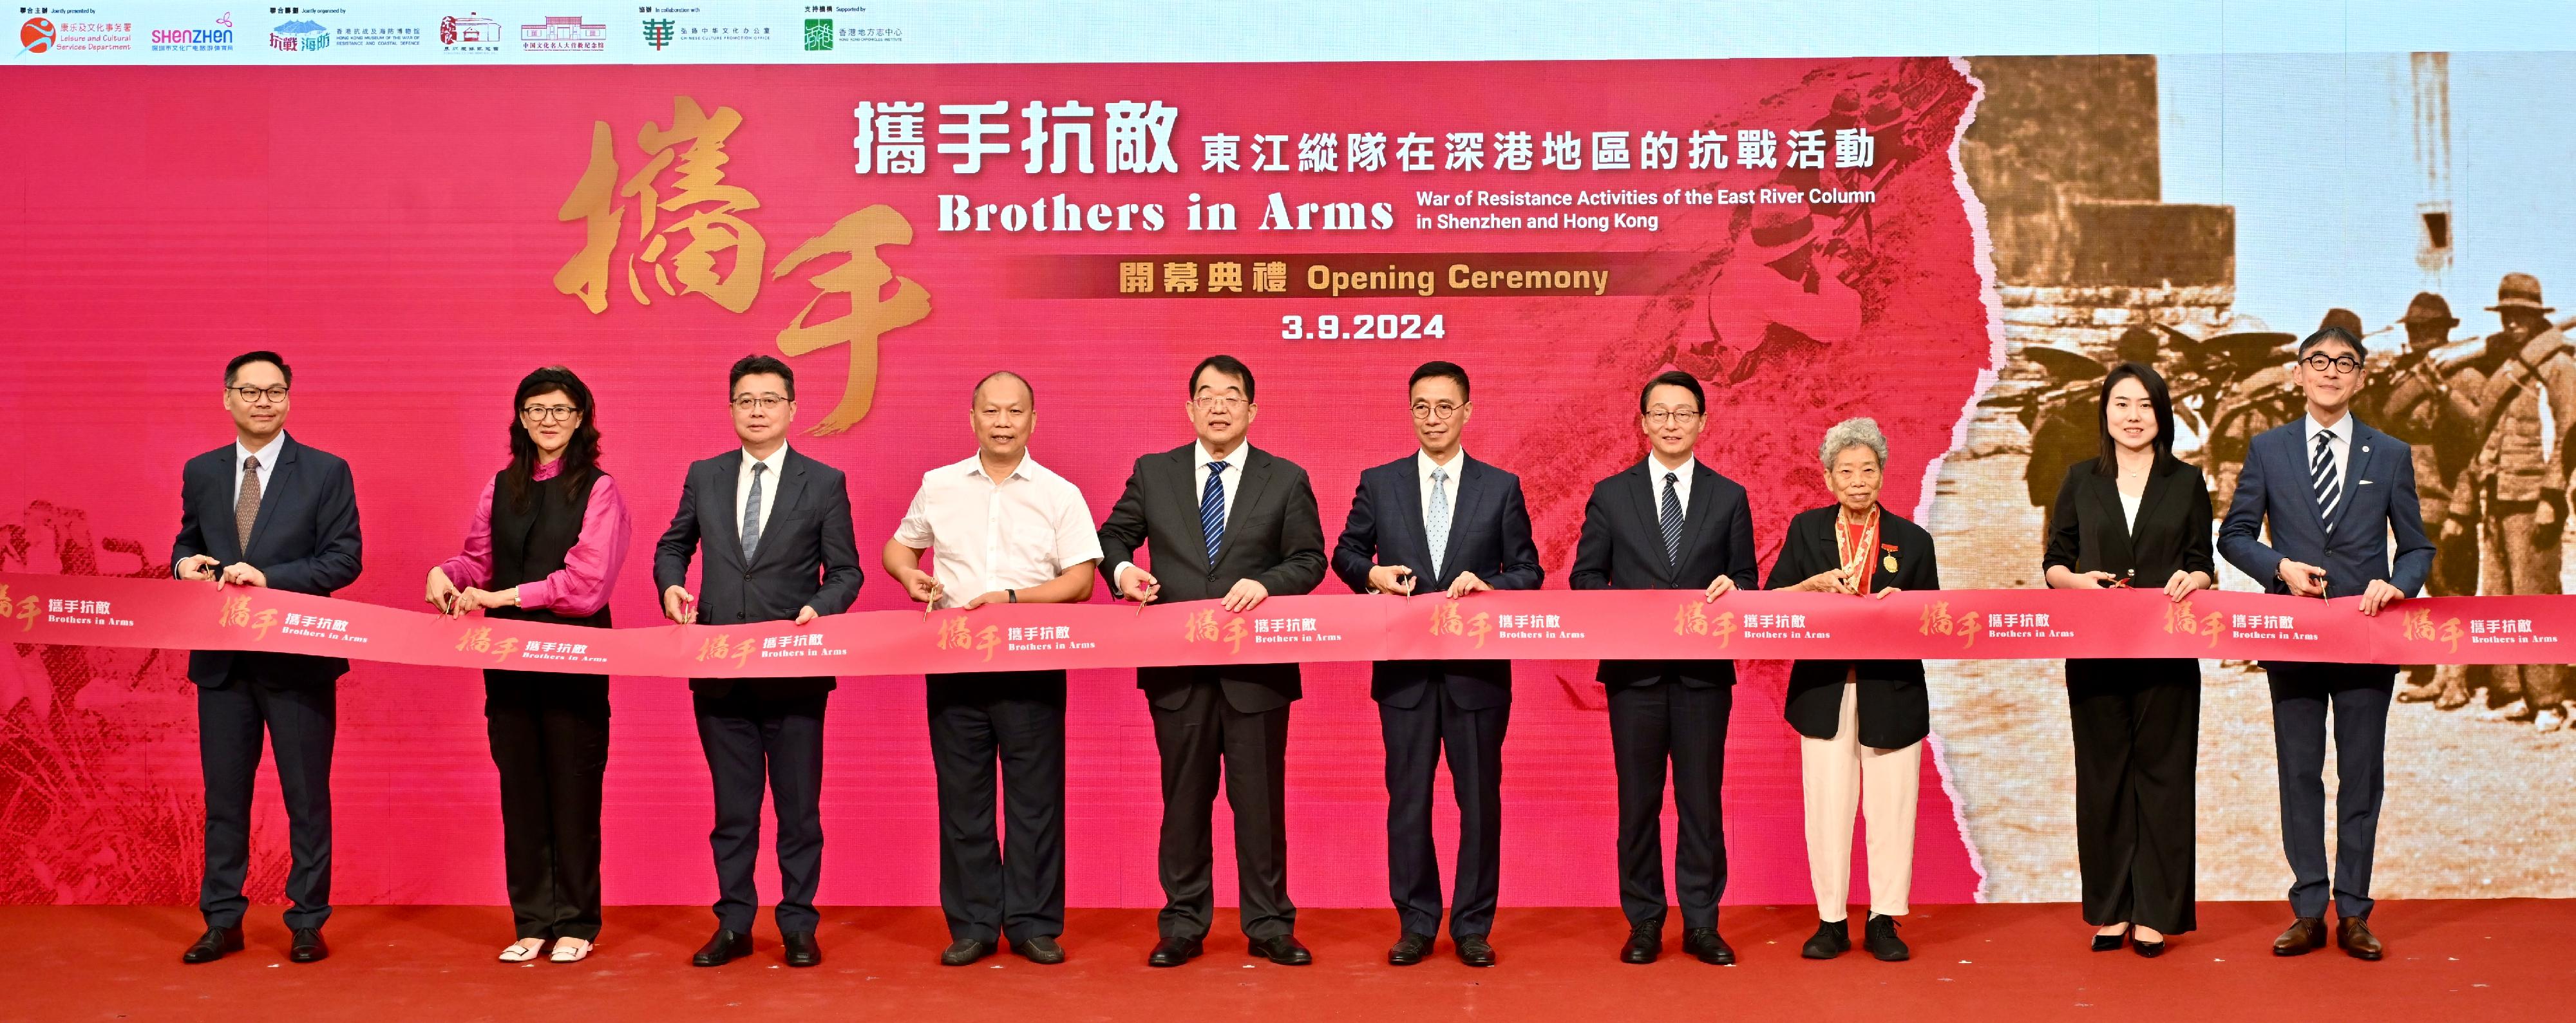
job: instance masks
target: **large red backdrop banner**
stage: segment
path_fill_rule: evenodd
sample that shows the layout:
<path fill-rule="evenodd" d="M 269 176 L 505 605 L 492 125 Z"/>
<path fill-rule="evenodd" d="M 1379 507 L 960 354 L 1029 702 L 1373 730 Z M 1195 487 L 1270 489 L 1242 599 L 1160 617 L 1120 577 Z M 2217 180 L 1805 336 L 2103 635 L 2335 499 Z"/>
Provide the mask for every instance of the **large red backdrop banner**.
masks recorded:
<path fill-rule="evenodd" d="M 384 605 L 417 601 L 424 572 L 456 550 L 481 484 L 502 461 L 511 385 L 535 365 L 570 365 L 596 389 L 607 457 L 649 542 L 673 510 L 683 463 L 730 447 L 722 370 L 743 353 L 783 354 L 800 373 L 799 450 L 848 471 L 863 552 L 891 533 L 923 471 L 970 453 L 963 404 L 983 372 L 1010 367 L 1033 381 L 1040 411 L 1032 452 L 1106 511 L 1136 455 L 1185 444 L 1184 375 L 1201 355 L 1230 351 L 1256 370 L 1261 408 L 1251 441 L 1310 470 L 1328 535 L 1339 530 L 1358 471 L 1411 451 L 1403 380 L 1424 359 L 1455 359 L 1475 375 L 1471 452 L 1524 478 L 1551 587 L 1562 587 L 1589 486 L 1644 454 L 1633 403 L 1644 378 L 1677 367 L 1708 383 L 1713 423 L 1699 456 L 1751 489 L 1766 567 L 1791 513 L 1825 503 L 1814 448 L 1827 424 L 1873 414 L 1894 449 L 1885 504 L 1910 514 L 1995 352 L 1976 224 L 1954 155 L 1979 87 L 1946 59 L 1710 62 L 837 67 L 67 68 L 7 79 L 32 132 L 0 160 L 0 245 L 10 252 L 0 418 L 14 444 L 0 492 L 0 570 L 76 574 L 165 574 L 182 460 L 229 440 L 216 379 L 229 355 L 275 347 L 296 366 L 293 436 L 352 462 L 367 539 L 364 576 L 342 596 Z M 22 645 L 0 660 L 2 900 L 184 902 L 195 894 L 199 822 L 193 696 L 169 652 Z M 502 897 L 496 795 L 470 671 L 361 663 L 341 688 L 334 897 L 344 902 L 496 902 Z M 1602 696 L 1586 662 L 1522 661 L 1506 762 L 1503 899 L 1520 906 L 1613 903 L 1613 773 Z M 935 815 L 919 678 L 862 677 L 833 696 L 826 758 L 824 902 L 913 904 L 935 901 Z M 682 687 L 619 678 L 608 781 L 606 895 L 621 904 L 710 900 L 708 784 Z M 1289 750 L 1292 893 L 1311 906 L 1385 902 L 1379 732 L 1360 664 L 1313 667 Z M 1155 748 L 1129 671 L 1077 671 L 1070 715 L 1069 897 L 1077 905 L 1154 906 Z M 1727 767 L 1731 902 L 1808 899 L 1794 736 L 1779 718 L 1784 665 L 1752 662 L 1739 689 Z M 1933 758 L 1926 758 L 1915 899 L 1969 900 L 1979 882 Z M 648 542 L 638 542 L 611 604 L 621 625 L 653 621 Z M 270 897 L 284 869 L 283 824 L 264 795 L 252 876 Z M 857 610 L 899 608 L 897 589 L 872 570 Z"/>

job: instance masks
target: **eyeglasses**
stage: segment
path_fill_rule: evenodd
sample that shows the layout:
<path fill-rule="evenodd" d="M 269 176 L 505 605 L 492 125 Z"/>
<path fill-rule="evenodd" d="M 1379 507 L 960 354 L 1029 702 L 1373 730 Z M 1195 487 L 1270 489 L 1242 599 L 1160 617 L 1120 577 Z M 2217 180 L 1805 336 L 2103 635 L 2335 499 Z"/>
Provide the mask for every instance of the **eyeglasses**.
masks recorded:
<path fill-rule="evenodd" d="M 2300 363 L 2312 372 L 2325 373 L 2330 370 L 2339 374 L 2351 374 L 2359 370 L 2362 365 L 2361 361 L 2350 356 L 2327 356 L 2322 353 L 2315 353 L 2301 359 Z"/>
<path fill-rule="evenodd" d="M 1412 414 L 1417 421 L 1440 420 L 1444 421 L 1453 418 L 1467 407 L 1463 404 L 1442 402 L 1438 403 L 1416 403 L 1411 406 Z"/>
<path fill-rule="evenodd" d="M 243 386 L 226 388 L 245 404 L 259 403 L 263 399 L 270 402 L 282 402 L 288 399 L 289 389 L 285 384 L 266 388 Z"/>
<path fill-rule="evenodd" d="M 1650 423 L 1657 425 L 1686 425 L 1699 419 L 1703 414 L 1698 410 L 1654 409 L 1644 414 L 1644 418 Z"/>
<path fill-rule="evenodd" d="M 756 410 L 761 411 L 773 411 L 790 402 L 791 399 L 769 396 L 741 396 L 733 399 L 730 403 L 737 411 L 748 412 Z"/>
<path fill-rule="evenodd" d="M 522 416 L 529 421 L 540 423 L 562 420 L 567 420 L 581 412 L 577 407 L 565 405 L 552 405 L 540 406 L 533 405 L 524 407 L 520 411 Z"/>
<path fill-rule="evenodd" d="M 1249 400 L 1239 397 L 1200 397 L 1190 400 L 1192 405 L 1204 412 L 1230 412 L 1238 410 L 1250 404 Z"/>

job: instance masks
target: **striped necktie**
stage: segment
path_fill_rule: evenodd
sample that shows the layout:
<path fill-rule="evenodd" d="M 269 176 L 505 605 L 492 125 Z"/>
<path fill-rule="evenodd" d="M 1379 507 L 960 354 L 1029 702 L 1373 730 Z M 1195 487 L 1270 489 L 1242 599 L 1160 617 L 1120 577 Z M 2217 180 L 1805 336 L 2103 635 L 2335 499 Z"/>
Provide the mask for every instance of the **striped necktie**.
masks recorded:
<path fill-rule="evenodd" d="M 1208 562 L 1213 569 L 1222 542 L 1225 525 L 1224 489 L 1222 479 L 1228 463 L 1221 461 L 1208 462 L 1208 474 L 1201 501 L 1200 513 Z"/>
<path fill-rule="evenodd" d="M 1677 569 L 1684 516 L 1684 511 L 1677 494 L 1677 473 L 1668 472 L 1663 475 L 1665 484 L 1660 504 L 1660 521 L 1669 566 Z"/>
<path fill-rule="evenodd" d="M 2330 540 L 2334 531 L 2343 493 L 2331 445 L 2335 435 L 2330 431 L 2320 431 L 2317 436 L 2311 474 L 2313 490 L 2326 537 Z"/>

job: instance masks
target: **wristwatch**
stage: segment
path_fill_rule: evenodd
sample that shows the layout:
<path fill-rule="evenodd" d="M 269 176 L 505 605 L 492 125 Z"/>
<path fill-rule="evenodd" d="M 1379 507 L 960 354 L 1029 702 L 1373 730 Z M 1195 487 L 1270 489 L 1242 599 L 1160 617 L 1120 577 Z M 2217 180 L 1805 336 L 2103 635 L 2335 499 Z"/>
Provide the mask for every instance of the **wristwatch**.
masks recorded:
<path fill-rule="evenodd" d="M 1006 590 L 1008 597 L 1008 602 L 1014 604 L 1018 603 L 1016 589 Z"/>

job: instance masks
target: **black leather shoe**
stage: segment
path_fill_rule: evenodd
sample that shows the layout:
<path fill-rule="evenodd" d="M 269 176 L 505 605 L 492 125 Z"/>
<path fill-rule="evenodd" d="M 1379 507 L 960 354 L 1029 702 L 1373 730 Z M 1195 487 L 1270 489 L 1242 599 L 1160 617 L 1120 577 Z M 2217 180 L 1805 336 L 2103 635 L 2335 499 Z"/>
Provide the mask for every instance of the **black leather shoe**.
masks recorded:
<path fill-rule="evenodd" d="M 939 961 L 942 966 L 967 966 L 992 955 L 998 950 L 995 943 L 977 939 L 963 938 L 955 941 L 940 954 Z"/>
<path fill-rule="evenodd" d="M 318 928 L 296 928 L 291 931 L 289 960 L 296 963 L 312 963 L 327 958 L 329 952 Z"/>
<path fill-rule="evenodd" d="M 1894 962 L 1905 961 L 1910 958 L 1910 948 L 1897 936 L 1898 922 L 1891 916 L 1872 914 L 1865 924 L 1864 947 L 1881 962 Z"/>
<path fill-rule="evenodd" d="M 1685 952 L 1695 956 L 1705 963 L 1713 965 L 1735 965 L 1735 953 L 1714 928 L 1697 928 L 1685 930 L 1684 945 Z"/>
<path fill-rule="evenodd" d="M 786 932 L 781 934 L 786 966 L 794 967 L 810 967 L 820 964 L 822 957 L 813 932 Z"/>
<path fill-rule="evenodd" d="M 1663 945 L 1661 921 L 1657 923 L 1632 925 L 1632 931 L 1620 954 L 1621 961 L 1630 964 L 1652 964 L 1659 955 Z"/>
<path fill-rule="evenodd" d="M 1148 966 L 1153 967 L 1178 967 L 1203 954 L 1203 943 L 1201 939 L 1170 936 L 1166 936 L 1160 939 L 1148 957 Z"/>
<path fill-rule="evenodd" d="M 1313 962 L 1311 952 L 1291 934 L 1282 934 L 1270 938 L 1253 941 L 1250 945 L 1250 954 L 1268 959 L 1275 964 L 1293 966 L 1309 965 Z"/>
<path fill-rule="evenodd" d="M 1432 936 L 1411 932 L 1403 932 L 1387 954 L 1389 965 L 1406 966 L 1418 964 L 1432 951 L 1434 940 Z"/>
<path fill-rule="evenodd" d="M 1497 963 L 1497 955 L 1484 934 L 1453 936 L 1456 954 L 1462 963 L 1471 967 L 1491 967 Z"/>
<path fill-rule="evenodd" d="M 2108 935 L 2097 933 L 2091 938 L 2090 950 L 2097 953 L 2102 952 L 2116 951 L 2123 947 L 2130 933 L 2128 927 L 2119 932 Z"/>
<path fill-rule="evenodd" d="M 1050 936 L 1040 935 L 1010 942 L 1013 951 L 1033 963 L 1043 965 L 1055 965 L 1063 963 L 1067 957 L 1065 950 Z"/>
<path fill-rule="evenodd" d="M 2273 953 L 2277 956 L 2298 956 L 2322 948 L 2326 941 L 2326 934 L 2321 917 L 2300 917 L 2277 938 L 2273 946 Z"/>
<path fill-rule="evenodd" d="M 2137 940 L 2131 943 L 2132 950 L 2138 955 L 2145 958 L 2155 958 L 2161 956 L 2166 951 L 2167 943 L 2162 940 L 2153 941 Z"/>
<path fill-rule="evenodd" d="M 752 942 L 749 934 L 719 929 L 708 942 L 692 955 L 691 964 L 697 967 L 711 967 L 720 966 L 751 954 Z"/>
<path fill-rule="evenodd" d="M 1821 921 L 1817 932 L 1807 940 L 1801 950 L 1802 958 L 1821 960 L 1836 958 L 1851 948 L 1848 919 L 1840 921 Z"/>
<path fill-rule="evenodd" d="M 210 927 L 197 941 L 187 948 L 183 955 L 183 963 L 195 964 L 213 962 L 230 953 L 241 951 L 245 946 L 243 935 L 240 927 Z"/>
<path fill-rule="evenodd" d="M 2354 958 L 2370 961 L 2380 961 L 2384 955 L 2384 946 L 2367 925 L 2365 918 L 2339 917 L 2336 939 L 2338 945 Z"/>

